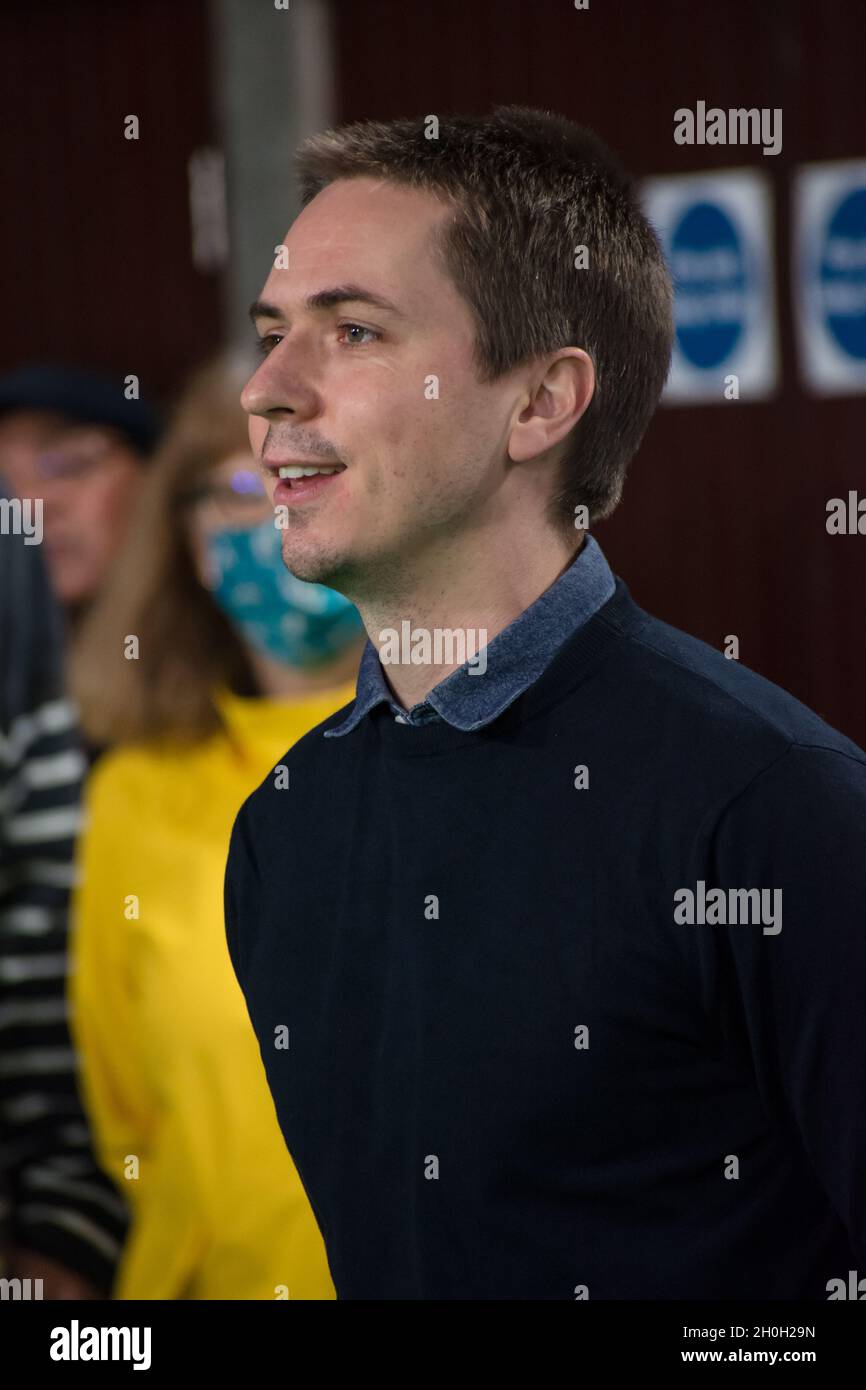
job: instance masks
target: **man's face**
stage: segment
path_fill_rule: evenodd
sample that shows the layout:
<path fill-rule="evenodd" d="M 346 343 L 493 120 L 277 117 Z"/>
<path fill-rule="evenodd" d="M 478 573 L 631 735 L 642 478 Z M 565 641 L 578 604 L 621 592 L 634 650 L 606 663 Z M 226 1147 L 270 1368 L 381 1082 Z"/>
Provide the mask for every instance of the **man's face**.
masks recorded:
<path fill-rule="evenodd" d="M 484 387 L 477 382 L 472 357 L 475 327 L 471 311 L 435 258 L 429 237 L 448 210 L 433 194 L 366 178 L 340 181 L 326 187 L 304 210 L 287 233 L 288 268 L 271 270 L 254 320 L 267 355 L 242 392 L 254 455 L 264 461 L 273 502 L 287 507 L 282 553 L 288 568 L 299 578 L 364 592 L 363 577 L 395 575 L 429 550 L 453 545 L 490 519 L 507 462 L 507 441 L 516 392 L 508 378 Z M 306 495 L 276 478 L 275 463 L 289 459 L 346 466 Z M 307 303 L 309 297 L 343 287 L 351 289 L 347 297 L 318 306 Z M 363 301 L 362 293 L 387 300 L 393 309 Z"/>
<path fill-rule="evenodd" d="M 0 471 L 17 497 L 43 499 L 43 545 L 53 590 L 62 605 L 75 608 L 94 599 L 122 542 L 142 470 L 136 455 L 113 430 L 98 424 L 79 424 L 53 412 L 22 410 L 0 417 Z"/>

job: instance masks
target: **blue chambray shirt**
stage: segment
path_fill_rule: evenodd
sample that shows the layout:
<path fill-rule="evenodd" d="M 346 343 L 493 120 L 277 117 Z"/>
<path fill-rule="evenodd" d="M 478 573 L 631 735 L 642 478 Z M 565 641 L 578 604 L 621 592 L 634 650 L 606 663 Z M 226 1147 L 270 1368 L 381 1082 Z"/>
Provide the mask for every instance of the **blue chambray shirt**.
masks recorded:
<path fill-rule="evenodd" d="M 452 672 L 430 691 L 425 700 L 405 711 L 386 682 L 376 647 L 368 638 L 361 657 L 354 704 L 345 721 L 323 733 L 326 738 L 348 735 L 368 712 L 385 700 L 399 722 L 415 726 L 440 719 L 465 732 L 474 732 L 494 720 L 540 677 L 559 648 L 613 596 L 616 580 L 598 543 L 588 533 L 574 561 L 535 602 L 486 645 L 486 671 L 471 674 L 477 655 Z"/>

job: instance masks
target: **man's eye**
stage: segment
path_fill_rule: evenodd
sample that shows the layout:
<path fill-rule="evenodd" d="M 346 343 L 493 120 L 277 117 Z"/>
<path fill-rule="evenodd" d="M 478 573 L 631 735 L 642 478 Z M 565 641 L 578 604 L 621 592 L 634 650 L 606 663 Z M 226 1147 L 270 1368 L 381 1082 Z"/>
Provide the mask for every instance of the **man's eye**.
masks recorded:
<path fill-rule="evenodd" d="M 378 331 L 370 329 L 361 325 L 352 323 L 345 323 L 338 326 L 338 331 L 346 331 L 350 332 L 354 331 L 360 334 L 368 334 L 372 336 L 369 339 L 363 340 L 356 338 L 350 340 L 348 345 L 352 346 L 357 345 L 365 345 L 365 342 L 379 340 L 382 335 Z"/>
<path fill-rule="evenodd" d="M 281 339 L 280 335 L 270 334 L 256 339 L 255 346 L 256 350 L 260 355 L 265 356 L 272 352 L 273 348 Z"/>

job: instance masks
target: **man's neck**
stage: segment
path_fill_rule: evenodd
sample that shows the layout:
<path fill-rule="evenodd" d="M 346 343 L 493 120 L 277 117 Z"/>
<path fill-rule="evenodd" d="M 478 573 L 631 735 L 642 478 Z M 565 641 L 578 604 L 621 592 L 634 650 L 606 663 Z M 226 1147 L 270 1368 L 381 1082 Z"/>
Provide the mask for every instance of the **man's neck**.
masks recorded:
<path fill-rule="evenodd" d="M 495 557 L 469 554 L 454 584 L 439 582 L 420 585 L 413 595 L 400 601 L 398 613 L 391 609 L 371 616 L 368 605 L 358 603 L 371 641 L 379 653 L 384 677 L 401 706 L 407 711 L 425 700 L 430 691 L 519 617 L 570 567 L 584 543 L 585 531 L 575 531 L 575 543 L 570 547 L 566 538 L 528 551 L 502 546 Z M 440 656 L 447 651 L 447 639 L 435 643 L 435 631 L 456 633 L 461 640 L 454 643 L 452 662 L 415 664 L 410 659 L 412 635 L 423 631 L 429 634 L 430 651 Z M 409 642 L 403 641 L 407 621 Z"/>

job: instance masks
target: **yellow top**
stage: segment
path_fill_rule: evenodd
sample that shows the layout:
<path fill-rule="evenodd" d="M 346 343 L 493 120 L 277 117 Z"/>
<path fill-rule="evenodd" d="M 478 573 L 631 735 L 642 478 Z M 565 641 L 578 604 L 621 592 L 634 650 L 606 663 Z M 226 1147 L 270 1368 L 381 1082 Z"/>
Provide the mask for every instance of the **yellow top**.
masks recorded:
<path fill-rule="evenodd" d="M 241 804 L 298 738 L 354 698 L 354 683 L 304 699 L 274 700 L 219 693 L 218 703 L 227 728 L 180 752 L 155 742 L 111 751 L 97 764 L 86 791 L 87 829 L 79 847 L 80 885 L 74 896 L 70 986 L 73 1038 L 79 1054 L 82 1085 L 99 1159 L 130 1204 L 133 1222 L 113 1293 L 120 1299 L 334 1299 L 335 1294 L 320 1233 L 279 1129 L 257 1043 L 227 950 L 224 933 L 223 882 L 231 825 Z"/>

